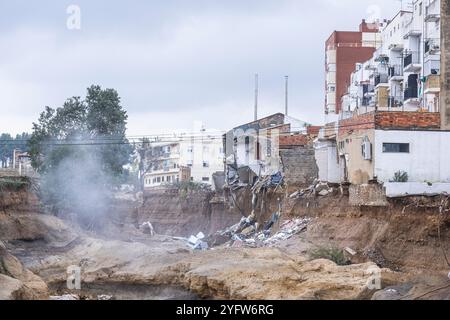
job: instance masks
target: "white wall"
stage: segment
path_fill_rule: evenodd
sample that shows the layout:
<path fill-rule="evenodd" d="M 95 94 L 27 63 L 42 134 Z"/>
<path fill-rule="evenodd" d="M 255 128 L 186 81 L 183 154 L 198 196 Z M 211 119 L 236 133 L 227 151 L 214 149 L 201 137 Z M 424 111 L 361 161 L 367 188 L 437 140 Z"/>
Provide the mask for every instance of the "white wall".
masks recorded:
<path fill-rule="evenodd" d="M 337 158 L 337 149 L 335 144 L 331 142 L 327 141 L 319 141 L 315 143 L 315 154 L 316 162 L 318 166 L 319 170 L 319 180 L 332 183 L 340 183 L 340 169 Z"/>
<path fill-rule="evenodd" d="M 221 138 L 216 138 L 213 140 L 206 135 L 205 135 L 203 140 L 200 135 L 191 141 L 188 140 L 180 142 L 180 165 L 191 167 L 191 176 L 194 182 L 212 184 L 212 177 L 213 173 L 224 170 L 224 165 L 223 142 Z M 204 166 L 205 162 L 209 166 Z"/>
<path fill-rule="evenodd" d="M 408 173 L 410 182 L 450 182 L 450 132 L 428 131 L 391 131 L 375 130 L 374 156 L 375 166 L 374 173 L 377 177 L 379 181 L 386 182 L 393 179 L 395 172 L 400 171 L 404 171 Z M 383 153 L 383 143 L 410 143 L 410 153 Z"/>

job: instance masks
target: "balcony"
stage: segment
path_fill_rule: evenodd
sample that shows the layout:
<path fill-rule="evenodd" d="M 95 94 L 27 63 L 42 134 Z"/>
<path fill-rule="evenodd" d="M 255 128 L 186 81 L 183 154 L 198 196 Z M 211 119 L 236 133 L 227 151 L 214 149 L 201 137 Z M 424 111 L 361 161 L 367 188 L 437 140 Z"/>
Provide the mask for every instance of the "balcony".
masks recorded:
<path fill-rule="evenodd" d="M 403 96 L 390 96 L 388 102 L 389 102 L 388 105 L 389 108 L 398 108 L 403 107 L 403 100 L 404 102 Z"/>
<path fill-rule="evenodd" d="M 427 78 L 427 79 L 424 86 L 424 92 L 425 94 L 438 93 L 440 92 L 440 76 L 438 75 L 429 75 Z"/>
<path fill-rule="evenodd" d="M 388 75 L 390 80 L 395 81 L 402 81 L 403 79 L 403 66 L 400 64 L 396 65 L 393 65 L 389 66 L 388 71 Z"/>
<path fill-rule="evenodd" d="M 407 29 L 405 35 L 404 34 L 404 39 L 407 39 L 411 37 L 420 37 L 422 35 L 422 31 L 418 29 Z"/>
<path fill-rule="evenodd" d="M 430 39 L 425 42 L 425 53 L 429 55 L 438 55 L 440 52 L 440 41 L 437 39 Z"/>
<path fill-rule="evenodd" d="M 387 84 L 388 82 L 388 75 L 386 74 L 376 74 L 374 78 L 374 86 L 376 87 L 383 84 Z"/>
<path fill-rule="evenodd" d="M 436 75 L 440 74 L 440 60 L 438 59 L 429 59 L 432 57 L 427 57 L 425 60 L 424 64 L 424 68 L 423 75 L 425 76 L 432 75 Z"/>
<path fill-rule="evenodd" d="M 440 11 L 439 13 L 440 8 L 437 8 L 437 7 L 436 3 L 433 4 L 426 8 L 425 16 L 424 18 L 425 22 L 439 22 L 440 20 Z"/>
<path fill-rule="evenodd" d="M 406 88 L 404 92 L 404 101 L 405 101 L 412 99 L 417 99 L 418 97 L 418 92 L 417 87 L 408 87 L 410 88 Z"/>
<path fill-rule="evenodd" d="M 404 67 L 404 72 L 419 72 L 421 68 L 420 60 L 418 52 L 414 52 L 410 51 L 405 53 L 403 61 Z"/>
<path fill-rule="evenodd" d="M 403 51 L 404 47 L 404 45 L 402 44 L 392 44 L 389 46 L 389 50 L 394 51 Z"/>

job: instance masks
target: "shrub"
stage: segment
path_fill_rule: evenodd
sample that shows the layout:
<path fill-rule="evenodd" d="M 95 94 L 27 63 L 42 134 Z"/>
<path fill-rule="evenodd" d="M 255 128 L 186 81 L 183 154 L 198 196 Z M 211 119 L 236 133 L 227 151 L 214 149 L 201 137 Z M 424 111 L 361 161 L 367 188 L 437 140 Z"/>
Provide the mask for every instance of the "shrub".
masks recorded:
<path fill-rule="evenodd" d="M 397 182 L 404 183 L 408 182 L 409 178 L 407 173 L 403 171 L 398 171 L 394 174 L 394 178 L 389 182 Z"/>
<path fill-rule="evenodd" d="M 329 248 L 321 247 L 310 252 L 310 257 L 313 259 L 325 259 L 330 260 L 334 262 L 338 265 L 349 265 L 348 261 L 345 257 L 343 250 L 333 247 Z"/>
<path fill-rule="evenodd" d="M 1 177 L 0 180 L 0 191 L 19 191 L 27 188 L 31 186 L 31 182 L 29 178 L 25 177 Z"/>

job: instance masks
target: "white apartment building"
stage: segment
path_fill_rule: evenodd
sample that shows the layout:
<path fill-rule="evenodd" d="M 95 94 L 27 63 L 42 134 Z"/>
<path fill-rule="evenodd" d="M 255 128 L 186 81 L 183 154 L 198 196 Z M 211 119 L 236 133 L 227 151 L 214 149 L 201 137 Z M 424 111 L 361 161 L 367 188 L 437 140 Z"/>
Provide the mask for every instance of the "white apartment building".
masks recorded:
<path fill-rule="evenodd" d="M 221 136 L 209 134 L 205 131 L 201 131 L 200 133 L 187 136 L 181 135 L 172 142 L 157 142 L 151 143 L 146 153 L 144 183 L 144 188 L 151 188 L 182 181 L 189 181 L 213 185 L 212 175 L 216 172 L 223 172 L 224 168 L 224 163 L 223 144 Z"/>
<path fill-rule="evenodd" d="M 364 63 L 356 65 L 356 69 L 351 76 L 351 84 L 346 95 L 342 98 L 343 110 L 341 118 L 350 117 L 353 111 L 360 113 L 370 112 L 376 110 L 419 111 L 438 112 L 440 86 L 439 82 L 440 66 L 440 0 L 414 0 L 383 27 L 381 31 L 382 43 L 371 59 Z"/>

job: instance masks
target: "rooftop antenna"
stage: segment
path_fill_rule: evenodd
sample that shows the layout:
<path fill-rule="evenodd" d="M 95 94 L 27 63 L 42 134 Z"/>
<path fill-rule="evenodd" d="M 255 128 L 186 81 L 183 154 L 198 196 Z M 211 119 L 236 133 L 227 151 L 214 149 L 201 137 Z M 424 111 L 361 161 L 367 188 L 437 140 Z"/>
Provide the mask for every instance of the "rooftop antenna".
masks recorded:
<path fill-rule="evenodd" d="M 259 84 L 259 78 L 258 74 L 255 74 L 255 98 L 254 115 L 254 120 L 256 121 L 258 118 L 258 102 Z"/>
<path fill-rule="evenodd" d="M 285 76 L 285 115 L 288 116 L 288 92 L 289 80 L 289 76 Z"/>

